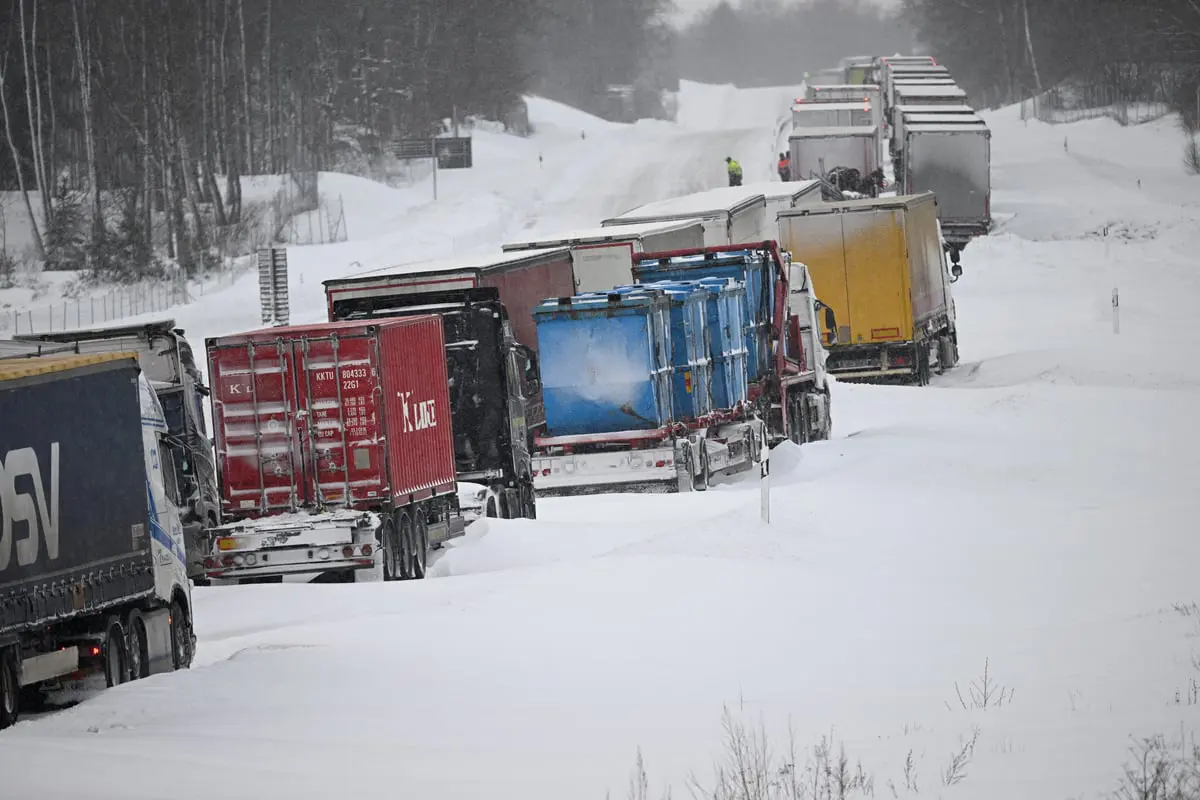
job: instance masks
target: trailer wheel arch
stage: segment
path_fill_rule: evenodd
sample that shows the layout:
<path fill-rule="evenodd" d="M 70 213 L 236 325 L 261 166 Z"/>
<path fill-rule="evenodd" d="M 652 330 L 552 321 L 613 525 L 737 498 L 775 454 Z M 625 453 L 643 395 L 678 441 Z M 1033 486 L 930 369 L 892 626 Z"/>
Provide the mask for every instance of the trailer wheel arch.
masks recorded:
<path fill-rule="evenodd" d="M 196 638 L 192 621 L 191 607 L 183 590 L 177 587 L 173 593 L 170 606 L 172 646 L 172 662 L 176 670 L 189 668 L 195 654 Z M 188 638 L 182 657 L 175 639 L 179 632 L 175 622 L 177 614 L 182 614 L 183 620 L 183 626 L 182 631 L 187 634 Z"/>
<path fill-rule="evenodd" d="M 0 731 L 14 724 L 19 720 L 20 712 L 20 695 L 21 691 L 19 669 L 19 662 L 16 656 L 16 646 L 0 647 Z"/>

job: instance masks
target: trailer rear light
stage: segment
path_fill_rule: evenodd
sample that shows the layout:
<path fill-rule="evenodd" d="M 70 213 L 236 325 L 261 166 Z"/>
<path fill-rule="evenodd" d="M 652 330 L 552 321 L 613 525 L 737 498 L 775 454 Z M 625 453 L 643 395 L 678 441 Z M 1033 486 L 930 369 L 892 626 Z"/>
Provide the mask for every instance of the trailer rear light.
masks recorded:
<path fill-rule="evenodd" d="M 363 545 L 361 549 L 362 556 L 371 556 L 373 552 L 372 545 L 368 543 Z"/>
<path fill-rule="evenodd" d="M 234 558 L 231 556 L 224 556 L 221 560 L 222 566 L 227 567 L 231 567 L 234 563 Z"/>
<path fill-rule="evenodd" d="M 542 470 L 541 474 L 544 476 L 548 476 L 551 474 L 551 470 L 547 468 L 546 468 Z"/>
<path fill-rule="evenodd" d="M 89 655 L 92 656 L 99 656 L 101 653 L 101 647 L 94 645 L 90 648 Z"/>
<path fill-rule="evenodd" d="M 216 562 L 214 558 L 210 557 L 206 557 L 203 561 L 205 568 L 211 568 L 215 566 Z"/>
<path fill-rule="evenodd" d="M 222 537 L 217 539 L 217 546 L 219 551 L 227 551 L 239 549 L 241 545 L 241 539 L 236 537 Z"/>
<path fill-rule="evenodd" d="M 233 557 L 233 561 L 234 565 L 239 566 L 243 566 L 245 563 L 245 559 L 243 555 L 238 555 Z"/>
<path fill-rule="evenodd" d="M 353 557 L 354 553 L 354 547 L 347 545 L 342 548 L 342 554 L 344 558 L 349 558 Z"/>
<path fill-rule="evenodd" d="M 657 468 L 661 468 L 665 466 L 666 466 L 666 462 L 664 461 L 660 460 L 654 463 Z"/>

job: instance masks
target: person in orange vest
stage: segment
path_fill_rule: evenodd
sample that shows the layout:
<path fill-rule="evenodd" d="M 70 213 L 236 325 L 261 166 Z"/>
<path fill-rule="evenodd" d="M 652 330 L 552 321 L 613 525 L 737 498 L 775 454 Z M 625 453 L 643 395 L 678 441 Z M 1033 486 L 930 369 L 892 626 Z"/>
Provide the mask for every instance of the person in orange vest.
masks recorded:
<path fill-rule="evenodd" d="M 790 180 L 790 156 L 786 153 L 780 153 L 777 167 L 778 173 L 782 181 L 786 182 Z"/>

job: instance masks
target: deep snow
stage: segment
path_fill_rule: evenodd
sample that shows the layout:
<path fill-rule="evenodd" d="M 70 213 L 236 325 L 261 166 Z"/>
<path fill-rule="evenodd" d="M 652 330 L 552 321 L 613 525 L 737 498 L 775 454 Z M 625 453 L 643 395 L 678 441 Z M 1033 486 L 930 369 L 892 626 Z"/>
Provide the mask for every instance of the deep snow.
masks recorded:
<path fill-rule="evenodd" d="M 963 364 L 925 389 L 835 385 L 833 441 L 773 453 L 773 525 L 758 523 L 758 484 L 744 478 L 699 495 L 596 497 L 540 500 L 538 521 L 480 521 L 440 557 L 426 582 L 337 586 L 283 585 L 196 590 L 199 657 L 193 670 L 118 687 L 74 708 L 0 734 L 0 797 L 68 797 L 80 791 L 61 774 L 85 776 L 90 796 L 119 798 L 296 797 L 622 797 L 639 747 L 656 787 L 671 781 L 680 797 L 689 771 L 704 779 L 719 747 L 722 706 L 763 721 L 781 747 L 789 720 L 804 750 L 830 734 L 875 777 L 876 796 L 907 795 L 904 763 L 911 752 L 919 797 L 1105 797 L 1117 784 L 1132 736 L 1191 737 L 1199 720 L 1193 654 L 1200 629 L 1195 573 L 1200 389 L 1190 357 L 1197 334 L 1198 183 L 1181 173 L 1176 133 L 1168 121 L 1124 130 L 1106 119 L 1059 127 L 1022 123 L 1011 109 L 985 115 L 992 127 L 997 232 L 964 251 L 965 276 L 955 285 Z M 578 116 L 536 120 L 539 137 L 481 148 L 479 177 L 446 174 L 444 201 L 413 205 L 368 240 L 292 250 L 294 320 L 321 317 L 320 279 L 346 273 L 351 258 L 366 267 L 445 254 L 451 240 L 495 250 L 513 232 L 589 227 L 623 207 L 721 183 L 722 161 L 731 144 L 764 150 L 761 164 L 739 154 L 749 181 L 770 178 L 773 116 L 786 112 L 786 91 L 743 93 L 686 85 L 680 125 L 593 126 L 582 140 Z M 252 283 L 177 314 L 198 339 L 258 322 Z M 1007 699 L 985 710 L 961 707 L 985 663 Z M 978 741 L 962 782 L 944 787 L 943 772 L 976 728 Z M 1120 334 L 1113 334 L 1112 289 L 1120 291 Z M 758 127 L 727 130 L 734 110 Z M 495 189 L 478 192 L 485 170 Z"/>

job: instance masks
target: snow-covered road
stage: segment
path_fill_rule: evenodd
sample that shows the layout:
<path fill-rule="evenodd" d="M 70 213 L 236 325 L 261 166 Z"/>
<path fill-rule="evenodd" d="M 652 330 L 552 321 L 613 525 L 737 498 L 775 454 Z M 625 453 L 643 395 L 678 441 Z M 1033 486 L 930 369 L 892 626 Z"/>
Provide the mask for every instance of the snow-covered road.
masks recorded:
<path fill-rule="evenodd" d="M 1178 168 L 1176 133 L 1168 121 L 1127 130 L 1103 119 L 1061 128 L 1022 123 L 1011 109 L 992 113 L 996 234 L 967 248 L 956 293 L 964 364 L 925 389 L 836 385 L 833 440 L 798 449 L 786 444 L 773 456 L 773 525 L 758 523 L 758 485 L 738 480 L 698 495 L 570 498 L 540 501 L 538 521 L 482 521 L 440 558 L 429 581 L 395 584 L 253 586 L 196 591 L 200 652 L 194 669 L 118 687 L 75 708 L 0 734 L 0 797 L 69 797 L 126 798 L 291 797 L 550 798 L 623 796 L 639 747 L 656 788 L 672 782 L 679 797 L 690 772 L 704 782 L 720 747 L 723 706 L 762 724 L 781 748 L 790 723 L 804 761 L 827 736 L 874 777 L 875 796 L 1094 798 L 1116 789 L 1132 737 L 1190 737 L 1200 721 L 1197 590 L 1200 384 L 1190 355 L 1200 332 L 1195 254 L 1200 243 L 1199 185 Z M 613 127 L 550 109 L 535 140 L 482 144 L 478 160 L 499 177 L 487 193 L 447 176 L 443 201 L 390 214 L 370 236 L 344 244 L 291 250 L 303 312 L 321 317 L 320 279 L 344 273 L 349 259 L 373 266 L 437 254 L 449 242 L 491 251 L 513 232 L 589 224 L 639 202 L 721 183 L 723 155 L 735 148 L 750 181 L 771 177 L 773 124 L 792 89 L 741 93 L 690 86 L 678 128 L 660 123 Z M 197 338 L 257 323 L 252 283 L 177 315 Z M 946 772 L 977 731 L 959 782 Z M 971 699 L 987 664 L 988 708 Z M 1120 289 L 1120 334 L 1113 333 L 1111 293 Z"/>

